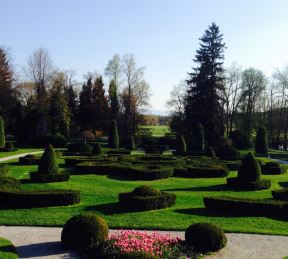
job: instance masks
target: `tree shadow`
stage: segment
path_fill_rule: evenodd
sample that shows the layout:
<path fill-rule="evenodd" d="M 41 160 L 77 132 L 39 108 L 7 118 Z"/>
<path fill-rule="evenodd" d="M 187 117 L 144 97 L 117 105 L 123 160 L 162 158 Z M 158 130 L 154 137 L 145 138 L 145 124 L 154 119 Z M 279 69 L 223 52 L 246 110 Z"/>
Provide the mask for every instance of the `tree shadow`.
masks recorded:
<path fill-rule="evenodd" d="M 109 179 L 123 181 L 152 181 L 155 179 L 141 179 L 136 177 L 130 176 L 131 177 L 127 176 L 122 176 L 124 175 L 120 176 L 122 175 L 108 174 L 110 175 L 107 175 L 108 180 Z"/>
<path fill-rule="evenodd" d="M 5 245 L 7 246 L 2 246 L 0 247 L 0 251 L 5 252 L 15 253 L 16 255 L 16 251 L 14 246 L 12 245 Z"/>
<path fill-rule="evenodd" d="M 284 188 L 288 188 L 288 182 L 278 182 L 279 185 Z"/>
<path fill-rule="evenodd" d="M 238 191 L 236 190 L 235 190 L 226 184 L 218 184 L 220 185 L 204 186 L 198 186 L 186 188 L 178 188 L 166 189 L 162 191 Z"/>
<path fill-rule="evenodd" d="M 131 210 L 130 210 L 120 207 L 119 203 L 117 202 L 113 203 L 101 204 L 98 205 L 90 206 L 85 207 L 84 211 L 98 211 L 105 215 L 111 215 L 118 214 L 127 213 L 136 212 Z"/>
<path fill-rule="evenodd" d="M 65 258 L 75 258 L 75 256 L 74 252 L 69 251 L 62 246 L 61 242 L 55 242 L 57 241 L 53 242 L 49 242 L 32 244 L 20 246 L 17 247 L 17 252 L 19 256 L 19 257 L 23 258 L 42 257 L 47 256 L 51 256 L 59 254 L 67 253 L 67 257 Z M 61 257 L 64 258 L 66 257 Z"/>

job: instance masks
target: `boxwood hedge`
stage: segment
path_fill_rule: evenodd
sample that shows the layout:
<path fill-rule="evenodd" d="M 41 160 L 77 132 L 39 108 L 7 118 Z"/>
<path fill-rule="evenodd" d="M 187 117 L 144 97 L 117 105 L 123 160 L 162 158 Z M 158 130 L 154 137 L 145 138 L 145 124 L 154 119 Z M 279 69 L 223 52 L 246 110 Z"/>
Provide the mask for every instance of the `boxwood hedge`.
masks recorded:
<path fill-rule="evenodd" d="M 195 178 L 208 178 L 225 177 L 229 174 L 228 170 L 226 166 L 221 166 L 213 165 L 215 166 L 205 167 L 196 167 L 191 166 L 183 167 L 179 167 L 174 169 L 174 176 L 182 177 Z"/>
<path fill-rule="evenodd" d="M 40 161 L 40 158 L 42 158 L 35 155 L 31 154 L 29 155 L 27 155 L 23 157 L 19 157 L 19 164 L 24 165 L 38 165 Z"/>
<path fill-rule="evenodd" d="M 30 175 L 30 180 L 33 182 L 43 183 L 54 182 L 59 182 L 68 181 L 70 177 L 70 173 L 66 172 L 62 172 L 58 174 L 42 174 L 38 172 L 31 172 Z"/>
<path fill-rule="evenodd" d="M 271 187 L 271 180 L 265 179 L 261 179 L 257 181 L 249 182 L 239 180 L 239 178 L 235 177 L 231 178 L 227 178 L 227 184 L 232 187 L 239 190 L 246 191 L 252 191 L 268 189 Z"/>
<path fill-rule="evenodd" d="M 274 199 L 279 200 L 281 200 L 288 201 L 288 189 L 282 189 L 280 190 L 276 190 L 272 191 L 272 195 Z"/>

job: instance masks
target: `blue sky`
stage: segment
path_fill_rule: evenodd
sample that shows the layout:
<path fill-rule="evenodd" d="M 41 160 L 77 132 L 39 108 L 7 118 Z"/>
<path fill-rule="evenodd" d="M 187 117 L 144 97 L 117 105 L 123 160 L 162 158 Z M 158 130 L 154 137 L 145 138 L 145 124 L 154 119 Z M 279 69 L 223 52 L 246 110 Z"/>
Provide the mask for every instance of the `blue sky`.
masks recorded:
<path fill-rule="evenodd" d="M 70 69 L 77 70 L 77 79 L 83 80 L 82 75 L 89 71 L 97 71 L 102 73 L 109 59 L 116 53 L 134 53 L 138 66 L 146 66 L 145 79 L 150 83 L 152 92 L 151 103 L 153 109 L 165 110 L 165 103 L 173 86 L 186 77 L 186 73 L 191 71 L 195 52 L 199 47 L 199 38 L 213 21 L 219 26 L 224 38 L 227 48 L 225 52 L 225 65 L 229 66 L 234 60 L 245 68 L 254 67 L 262 70 L 268 75 L 276 68 L 281 68 L 288 63 L 288 0 L 244 0 L 240 1 L 224 0 L 104 0 L 8 0 L 0 0 L 1 12 L 0 18 L 1 46 L 9 47 L 16 67 L 20 70 L 25 64 L 29 55 L 37 48 L 43 47 L 48 49 L 56 66 L 61 69 Z"/>

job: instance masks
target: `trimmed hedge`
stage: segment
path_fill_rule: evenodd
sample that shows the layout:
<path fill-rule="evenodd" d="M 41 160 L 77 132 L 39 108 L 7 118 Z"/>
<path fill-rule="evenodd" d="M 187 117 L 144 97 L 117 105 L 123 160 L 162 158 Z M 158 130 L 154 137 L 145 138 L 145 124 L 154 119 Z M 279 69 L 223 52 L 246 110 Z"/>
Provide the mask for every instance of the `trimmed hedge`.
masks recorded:
<path fill-rule="evenodd" d="M 4 177 L 8 175 L 10 172 L 10 168 L 8 164 L 0 164 L 0 177 Z"/>
<path fill-rule="evenodd" d="M 117 155 L 115 156 L 120 155 L 118 156 L 125 155 L 130 155 L 131 153 L 131 151 L 130 150 L 122 149 L 114 149 L 109 151 L 105 154 L 110 155 Z"/>
<path fill-rule="evenodd" d="M 231 213 L 234 215 L 238 215 L 261 216 L 288 216 L 288 202 L 280 201 L 269 199 L 251 199 L 235 197 L 219 196 L 214 197 L 204 197 L 203 200 L 206 208 L 215 211 L 222 213 L 222 212 L 226 212 Z"/>
<path fill-rule="evenodd" d="M 224 146 L 219 148 L 215 150 L 217 156 L 222 160 L 231 160 L 229 161 L 239 160 L 240 156 L 240 152 L 233 147 L 229 145 L 224 145 Z"/>
<path fill-rule="evenodd" d="M 104 219 L 91 213 L 85 213 L 77 215 L 69 219 L 64 226 L 61 235 L 61 241 L 65 246 L 76 249 L 83 249 L 94 248 L 98 246 L 103 242 L 108 239 L 108 226 Z"/>
<path fill-rule="evenodd" d="M 73 157 L 65 158 L 65 166 L 74 166 L 80 163 L 85 162 L 89 162 L 106 163 L 112 163 L 117 161 L 117 158 L 115 157 L 108 157 L 102 156 L 92 157 L 88 157 L 82 156 L 84 157 Z"/>
<path fill-rule="evenodd" d="M 140 211 L 155 210 L 169 207 L 175 204 L 176 199 L 176 195 L 172 193 L 161 192 L 156 189 L 157 190 L 155 190 L 150 187 L 144 186 L 143 186 L 136 188 L 134 191 L 125 193 L 119 193 L 119 205 L 124 208 L 135 211 Z M 142 193 L 141 189 L 145 189 Z M 148 191 L 144 191 L 147 189 L 149 189 Z"/>
<path fill-rule="evenodd" d="M 282 167 L 281 167 L 279 163 L 275 162 L 268 162 L 261 166 L 262 175 L 263 174 L 267 175 L 271 175 L 282 174 L 286 172 L 286 170 Z"/>
<path fill-rule="evenodd" d="M 208 223 L 197 223 L 188 227 L 186 231 L 185 232 L 185 240 L 188 245 L 192 247 L 194 251 L 197 251 L 203 253 L 211 252 L 215 252 L 225 247 L 227 242 L 227 238 L 223 230 L 223 229 L 216 225 Z"/>
<path fill-rule="evenodd" d="M 168 151 L 169 149 L 170 148 L 166 145 L 145 145 L 144 148 L 146 154 L 161 154 L 165 151 Z"/>
<path fill-rule="evenodd" d="M 174 171 L 174 176 L 180 177 L 195 178 L 207 178 L 226 177 L 229 173 L 229 172 L 226 166 L 224 166 L 218 165 L 220 166 L 202 167 L 185 167 L 175 168 Z"/>
<path fill-rule="evenodd" d="M 0 190 L 0 208 L 26 208 L 39 207 L 60 206 L 64 206 L 76 204 L 80 202 L 80 191 L 72 190 L 38 190 L 33 191 L 13 190 Z"/>
<path fill-rule="evenodd" d="M 29 154 L 31 155 L 27 155 L 23 157 L 19 157 L 19 164 L 24 165 L 38 165 L 40 161 L 41 157 L 35 156 L 37 155 Z"/>
<path fill-rule="evenodd" d="M 80 153 L 89 154 L 93 151 L 93 147 L 89 144 L 85 142 L 80 143 L 78 142 L 74 142 L 76 143 L 72 143 L 68 144 L 67 149 L 68 147 L 68 152 L 64 152 L 63 155 L 66 155 L 70 153 L 78 154 Z"/>
<path fill-rule="evenodd" d="M 42 174 L 38 172 L 31 172 L 30 175 L 30 179 L 32 182 L 39 183 L 57 182 L 61 182 L 68 181 L 70 177 L 70 174 L 66 172 L 64 174 L 64 172 L 57 174 Z"/>
<path fill-rule="evenodd" d="M 0 190 L 19 190 L 21 185 L 20 181 L 18 179 L 11 177 L 0 177 Z"/>
<path fill-rule="evenodd" d="M 279 190 L 275 190 L 273 191 L 272 192 L 273 199 L 279 200 L 288 201 L 288 189 L 283 189 Z"/>
<path fill-rule="evenodd" d="M 227 184 L 232 187 L 239 190 L 248 191 L 252 191 L 268 189 L 271 187 L 271 180 L 265 179 L 260 179 L 259 181 L 255 181 L 251 182 L 242 181 L 235 177 L 231 178 L 227 178 Z"/>
<path fill-rule="evenodd" d="M 99 143 L 95 143 L 91 145 L 93 148 L 91 155 L 102 155 L 103 153 L 101 146 Z"/>

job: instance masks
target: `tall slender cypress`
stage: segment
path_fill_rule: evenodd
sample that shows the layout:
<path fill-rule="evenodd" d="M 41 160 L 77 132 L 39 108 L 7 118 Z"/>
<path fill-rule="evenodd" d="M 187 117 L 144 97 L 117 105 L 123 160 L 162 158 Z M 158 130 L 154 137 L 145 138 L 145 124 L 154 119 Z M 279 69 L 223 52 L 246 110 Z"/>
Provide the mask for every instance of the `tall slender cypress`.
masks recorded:
<path fill-rule="evenodd" d="M 0 148 L 5 148 L 5 133 L 4 126 L 4 122 L 1 116 L 0 117 Z"/>

